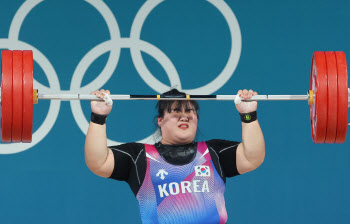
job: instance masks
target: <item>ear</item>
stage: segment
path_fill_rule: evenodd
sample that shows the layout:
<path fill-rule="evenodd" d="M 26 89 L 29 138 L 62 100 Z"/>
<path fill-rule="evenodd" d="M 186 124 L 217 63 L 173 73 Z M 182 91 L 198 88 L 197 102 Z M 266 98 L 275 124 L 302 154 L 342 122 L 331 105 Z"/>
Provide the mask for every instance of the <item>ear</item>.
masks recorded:
<path fill-rule="evenodd" d="M 161 126 L 163 119 L 164 118 L 158 117 L 157 122 L 159 127 L 161 127 Z"/>

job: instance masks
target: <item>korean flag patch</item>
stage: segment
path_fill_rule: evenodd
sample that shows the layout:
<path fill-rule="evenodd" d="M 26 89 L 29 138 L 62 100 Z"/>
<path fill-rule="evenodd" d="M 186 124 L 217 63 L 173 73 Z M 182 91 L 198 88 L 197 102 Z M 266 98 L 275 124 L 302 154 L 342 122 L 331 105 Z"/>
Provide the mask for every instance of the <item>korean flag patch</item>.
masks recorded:
<path fill-rule="evenodd" d="M 209 166 L 195 166 L 195 170 L 196 176 L 210 176 L 210 170 Z"/>

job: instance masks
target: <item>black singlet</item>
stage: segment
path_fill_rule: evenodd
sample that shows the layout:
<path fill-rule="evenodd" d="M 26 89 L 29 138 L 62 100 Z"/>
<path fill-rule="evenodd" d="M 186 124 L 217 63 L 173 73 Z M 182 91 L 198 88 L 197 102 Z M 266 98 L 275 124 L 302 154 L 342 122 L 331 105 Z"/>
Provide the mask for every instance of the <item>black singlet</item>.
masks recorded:
<path fill-rule="evenodd" d="M 136 196 L 142 184 L 146 170 L 146 156 L 144 144 L 140 143 L 127 143 L 121 145 L 108 147 L 111 148 L 114 156 L 115 163 L 114 170 L 110 178 L 122 181 L 126 181 L 129 185 L 135 196 Z M 224 182 L 226 182 L 226 177 L 231 177 L 239 175 L 236 164 L 236 150 L 240 142 L 215 139 L 213 140 L 206 141 L 209 151 L 215 167 Z M 195 142 L 185 145 L 164 145 L 159 142 L 154 145 L 164 160 L 173 165 L 182 165 L 190 163 L 194 159 L 196 151 L 196 144 Z"/>

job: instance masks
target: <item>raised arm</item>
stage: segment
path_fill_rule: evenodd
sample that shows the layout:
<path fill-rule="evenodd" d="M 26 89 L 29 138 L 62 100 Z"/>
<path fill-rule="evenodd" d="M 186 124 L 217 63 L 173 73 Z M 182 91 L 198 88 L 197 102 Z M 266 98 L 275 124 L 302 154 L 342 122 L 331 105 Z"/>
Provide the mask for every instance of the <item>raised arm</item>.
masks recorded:
<path fill-rule="evenodd" d="M 101 124 L 90 122 L 85 142 L 85 160 L 88 167 L 92 172 L 99 176 L 105 177 L 109 177 L 112 173 L 114 168 L 114 157 L 112 151 L 107 146 L 106 124 Z M 103 116 L 108 115 L 112 109 L 112 105 L 108 105 L 103 101 L 91 101 L 91 107 L 92 111 L 95 115 L 96 120 L 103 120 Z M 102 90 L 100 91 L 95 91 L 91 93 L 99 97 L 99 98 L 103 98 L 105 94 L 110 94 L 109 91 Z"/>
<path fill-rule="evenodd" d="M 257 120 L 250 122 L 246 123 L 242 121 L 242 143 L 238 146 L 236 156 L 236 160 L 238 172 L 242 174 L 253 170 L 260 166 L 263 162 L 265 157 L 265 143 L 263 134 L 259 124 Z M 257 109 L 257 104 L 256 100 L 251 102 L 241 102 L 240 104 L 236 104 L 236 108 L 240 114 L 246 114 L 252 118 L 250 119 L 254 119 L 254 113 Z M 253 92 L 252 90 L 241 90 L 237 92 L 241 97 L 245 99 L 250 98 L 254 95 L 257 95 L 257 92 Z"/>

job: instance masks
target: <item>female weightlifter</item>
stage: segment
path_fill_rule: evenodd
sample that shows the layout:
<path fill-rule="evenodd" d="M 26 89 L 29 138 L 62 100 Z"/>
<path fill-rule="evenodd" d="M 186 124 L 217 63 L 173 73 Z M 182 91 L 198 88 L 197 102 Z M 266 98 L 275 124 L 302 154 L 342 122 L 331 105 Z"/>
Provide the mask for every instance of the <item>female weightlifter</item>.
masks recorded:
<path fill-rule="evenodd" d="M 157 104 L 158 113 L 157 121 L 161 134 L 161 140 L 153 145 L 138 143 L 129 143 L 107 147 L 106 122 L 107 115 L 112 111 L 112 106 L 103 101 L 91 101 L 91 120 L 85 142 L 85 156 L 86 164 L 92 172 L 99 176 L 127 182 L 139 203 L 141 217 L 143 224 L 156 223 L 227 223 L 227 217 L 224 196 L 226 178 L 252 171 L 261 165 L 265 156 L 265 146 L 263 134 L 257 119 L 257 101 L 236 103 L 236 108 L 241 115 L 242 125 L 242 142 L 215 139 L 201 142 L 194 142 L 199 118 L 199 106 L 197 102 L 192 100 L 165 101 L 161 100 Z M 251 90 L 239 90 L 237 94 L 243 99 L 248 99 L 258 93 Z M 174 89 L 163 94 L 169 96 L 185 96 L 185 93 Z M 107 90 L 98 90 L 91 93 L 100 98 L 111 93 Z"/>

